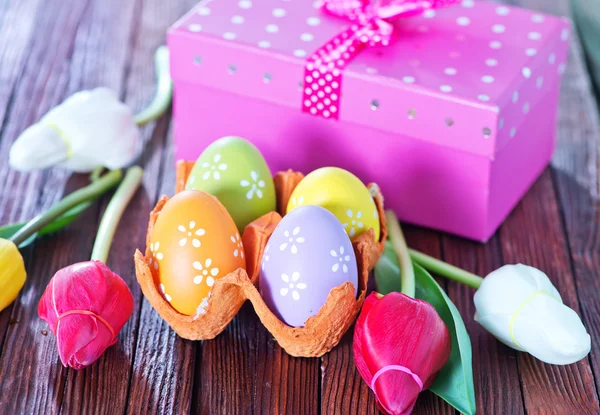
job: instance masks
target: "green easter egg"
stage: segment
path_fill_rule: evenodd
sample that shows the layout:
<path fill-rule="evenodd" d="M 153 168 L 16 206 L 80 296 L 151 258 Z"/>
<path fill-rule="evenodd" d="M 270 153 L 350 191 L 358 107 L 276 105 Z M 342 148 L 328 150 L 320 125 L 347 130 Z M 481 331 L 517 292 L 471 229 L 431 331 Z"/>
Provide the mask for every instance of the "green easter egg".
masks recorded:
<path fill-rule="evenodd" d="M 200 190 L 213 195 L 224 205 L 233 218 L 240 232 L 251 222 L 261 216 L 276 209 L 276 200 L 274 184 L 270 171 L 261 153 L 254 145 L 239 137 L 224 137 L 217 140 L 207 147 L 197 160 L 188 178 L 186 189 Z"/>

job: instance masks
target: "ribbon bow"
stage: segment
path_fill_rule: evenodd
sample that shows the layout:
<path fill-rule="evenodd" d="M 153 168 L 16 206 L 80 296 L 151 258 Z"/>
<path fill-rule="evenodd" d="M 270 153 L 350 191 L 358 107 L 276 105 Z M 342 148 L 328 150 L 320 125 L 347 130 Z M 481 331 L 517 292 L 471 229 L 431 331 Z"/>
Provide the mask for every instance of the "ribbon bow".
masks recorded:
<path fill-rule="evenodd" d="M 456 3 L 460 0 L 323 0 L 322 10 L 331 15 L 349 20 L 352 24 L 349 28 L 336 36 L 320 48 L 307 59 L 305 70 L 303 101 L 303 111 L 320 117 L 339 119 L 339 98 L 341 94 L 342 72 L 346 65 L 364 48 L 368 46 L 389 45 L 394 28 L 392 21 L 398 18 L 408 17 L 420 14 L 429 9 L 435 9 Z"/>

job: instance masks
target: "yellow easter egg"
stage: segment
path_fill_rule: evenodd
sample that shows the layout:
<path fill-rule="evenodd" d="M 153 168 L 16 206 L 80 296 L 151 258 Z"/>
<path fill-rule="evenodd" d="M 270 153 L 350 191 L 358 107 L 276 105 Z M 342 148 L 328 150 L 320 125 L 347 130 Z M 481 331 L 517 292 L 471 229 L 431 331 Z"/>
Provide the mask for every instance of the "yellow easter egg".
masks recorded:
<path fill-rule="evenodd" d="M 174 309 L 184 315 L 196 315 L 204 313 L 211 290 L 216 280 L 238 269 L 246 267 L 244 250 L 239 232 L 232 218 L 222 204 L 213 196 L 197 190 L 188 190 L 177 194 L 165 204 L 153 228 L 150 243 L 151 256 L 149 262 L 161 293 Z"/>
<path fill-rule="evenodd" d="M 334 167 L 326 167 L 314 171 L 307 175 L 295 188 L 288 202 L 287 209 L 288 213 L 300 205 L 318 205 L 332 212 L 342 224 L 347 234 L 353 240 L 369 229 L 374 228 L 376 240 L 380 238 L 380 221 L 375 203 L 367 187 L 354 175 L 346 170 Z"/>

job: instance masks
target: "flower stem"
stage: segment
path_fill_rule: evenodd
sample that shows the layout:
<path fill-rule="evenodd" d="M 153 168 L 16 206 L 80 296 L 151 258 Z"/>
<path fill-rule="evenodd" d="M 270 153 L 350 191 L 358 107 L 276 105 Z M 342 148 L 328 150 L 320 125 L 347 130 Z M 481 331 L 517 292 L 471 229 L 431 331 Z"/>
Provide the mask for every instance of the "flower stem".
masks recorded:
<path fill-rule="evenodd" d="M 389 237 L 394 251 L 399 260 L 401 273 L 401 292 L 406 295 L 414 298 L 415 294 L 415 277 L 413 265 L 409 253 L 405 238 L 402 231 L 396 214 L 392 210 L 387 210 L 385 214 L 389 230 Z"/>
<path fill-rule="evenodd" d="M 155 53 L 155 64 L 157 80 L 157 91 L 150 105 L 135 116 L 135 121 L 138 126 L 142 126 L 159 118 L 168 108 L 171 102 L 173 86 L 169 70 L 169 53 L 166 46 L 160 46 Z"/>
<path fill-rule="evenodd" d="M 440 276 L 456 281 L 473 288 L 478 289 L 484 279 L 479 276 L 449 264 L 443 261 L 417 251 L 409 249 L 409 253 L 412 260 L 426 269 Z"/>
<path fill-rule="evenodd" d="M 135 193 L 140 184 L 143 174 L 143 169 L 138 166 L 134 166 L 128 169 L 124 179 L 110 201 L 102 218 L 92 252 L 91 259 L 100 261 L 106 263 L 111 244 L 118 224 L 124 211 Z"/>
<path fill-rule="evenodd" d="M 122 177 L 122 170 L 116 170 L 108 173 L 89 185 L 70 194 L 63 199 L 47 211 L 37 216 L 30 221 L 10 238 L 13 243 L 18 246 L 41 229 L 71 209 L 78 205 L 87 201 L 95 200 L 110 189 L 118 184 Z"/>

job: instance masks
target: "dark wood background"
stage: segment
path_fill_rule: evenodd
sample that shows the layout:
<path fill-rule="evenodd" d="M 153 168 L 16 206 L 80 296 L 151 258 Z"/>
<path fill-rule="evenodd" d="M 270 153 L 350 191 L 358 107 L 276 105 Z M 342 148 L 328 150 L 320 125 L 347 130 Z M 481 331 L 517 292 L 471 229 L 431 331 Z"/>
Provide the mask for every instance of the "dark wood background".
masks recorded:
<path fill-rule="evenodd" d="M 37 302 L 56 269 L 89 258 L 96 229 L 107 198 L 94 205 L 72 226 L 55 236 L 42 239 L 23 251 L 28 273 L 28 281 L 15 303 L 0 314 L 0 413 L 190 413 L 369 414 L 377 412 L 374 399 L 356 371 L 352 360 L 350 334 L 330 353 L 319 359 L 292 358 L 285 354 L 259 322 L 252 309 L 246 305 L 225 332 L 212 341 L 192 342 L 179 339 L 144 299 L 135 279 L 132 256 L 135 248 L 143 248 L 148 214 L 160 194 L 174 192 L 174 164 L 170 115 L 143 129 L 147 145 L 144 183 L 127 212 L 118 231 L 108 264 L 127 281 L 135 296 L 135 313 L 120 334 L 119 342 L 94 365 L 79 372 L 61 366 L 52 334 L 44 334 L 47 325 L 37 317 Z M 406 227 L 410 245 L 482 275 L 506 263 L 523 262 L 546 270 L 567 303 L 580 314 L 592 337 L 592 354 L 581 362 L 565 367 L 545 365 L 526 354 L 518 353 L 500 344 L 474 322 L 473 290 L 448 282 L 445 287 L 465 318 L 472 342 L 478 414 L 600 414 L 598 395 L 600 320 L 600 218 L 599 185 L 600 123 L 577 35 L 572 39 L 570 63 L 564 79 L 559 118 L 559 143 L 553 163 L 486 246 L 427 230 Z M 8 148 L 20 132 L 65 98 L 78 90 L 104 85 L 114 88 L 134 109 L 141 109 L 154 93 L 153 51 L 165 41 L 165 29 L 195 4 L 196 0 L 1 0 L 0 5 L 0 224 L 29 219 L 88 181 L 58 169 L 24 175 L 8 169 Z M 559 15 L 569 16 L 568 0 L 518 0 L 510 3 Z M 416 414 L 454 414 L 453 409 L 427 391 L 419 398 Z"/>

